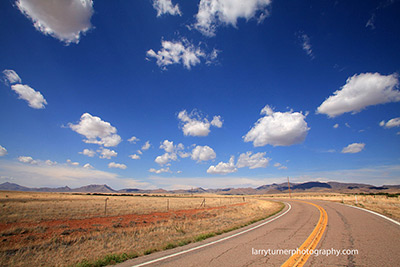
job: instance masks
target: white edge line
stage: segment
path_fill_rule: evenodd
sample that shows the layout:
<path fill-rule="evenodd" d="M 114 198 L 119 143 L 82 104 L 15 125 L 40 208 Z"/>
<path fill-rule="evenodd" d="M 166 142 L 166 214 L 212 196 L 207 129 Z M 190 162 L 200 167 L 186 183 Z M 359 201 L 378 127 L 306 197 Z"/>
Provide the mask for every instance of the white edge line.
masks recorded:
<path fill-rule="evenodd" d="M 343 205 L 354 208 L 358 209 L 374 214 L 394 223 L 400 226 L 400 223 L 399 222 L 388 217 L 373 211 L 366 209 L 350 205 L 346 204 L 343 204 Z"/>
<path fill-rule="evenodd" d="M 267 221 L 238 233 L 220 239 L 215 241 L 198 246 L 187 250 L 182 251 L 169 255 L 156 259 L 136 265 L 132 266 L 133 267 L 137 267 L 146 265 L 160 261 L 170 258 L 199 249 L 205 247 L 221 242 L 240 235 L 253 230 L 271 222 L 281 217 L 287 213 L 291 210 L 291 205 L 285 202 L 283 203 L 287 204 L 289 208 L 283 213 L 278 216 L 271 219 Z"/>

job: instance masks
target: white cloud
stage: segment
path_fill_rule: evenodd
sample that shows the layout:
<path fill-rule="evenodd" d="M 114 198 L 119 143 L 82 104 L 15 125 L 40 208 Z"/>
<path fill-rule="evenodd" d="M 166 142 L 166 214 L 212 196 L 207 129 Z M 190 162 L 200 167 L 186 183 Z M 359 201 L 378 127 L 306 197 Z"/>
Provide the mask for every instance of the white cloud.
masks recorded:
<path fill-rule="evenodd" d="M 112 162 L 108 164 L 109 169 L 110 168 L 114 168 L 125 169 L 128 167 L 124 164 L 116 163 L 114 162 Z"/>
<path fill-rule="evenodd" d="M 256 153 L 252 155 L 252 152 L 248 151 L 249 152 L 243 153 L 240 155 L 236 165 L 237 167 L 238 168 L 249 167 L 249 169 L 261 168 L 265 168 L 269 163 L 270 159 L 269 158 L 265 158 L 266 153 Z"/>
<path fill-rule="evenodd" d="M 73 166 L 79 166 L 79 163 L 77 162 L 73 162 L 69 159 L 67 159 L 67 163 Z"/>
<path fill-rule="evenodd" d="M 174 151 L 174 147 L 173 142 L 174 141 L 164 140 L 162 144 L 160 145 L 160 149 L 164 149 L 166 151 L 164 152 L 170 153 Z"/>
<path fill-rule="evenodd" d="M 354 143 L 350 144 L 346 147 L 342 149 L 342 153 L 358 153 L 362 151 L 365 147 L 365 144 L 363 143 Z"/>
<path fill-rule="evenodd" d="M 22 83 L 22 81 L 18 74 L 13 70 L 11 70 L 5 69 L 3 72 L 5 79 L 6 82 L 10 84 L 21 83 Z"/>
<path fill-rule="evenodd" d="M 386 128 L 400 127 L 400 117 L 395 118 L 391 119 L 385 123 L 385 120 L 381 121 L 379 125 Z"/>
<path fill-rule="evenodd" d="M 31 157 L 29 156 L 20 156 L 19 158 L 18 156 L 18 161 L 22 162 L 23 163 L 37 164 L 38 162 Z"/>
<path fill-rule="evenodd" d="M 96 153 L 96 152 L 90 149 L 85 149 L 81 152 L 78 153 L 81 154 L 85 155 L 89 157 L 94 157 Z"/>
<path fill-rule="evenodd" d="M 34 165 L 45 165 L 50 166 L 57 165 L 57 162 L 49 160 L 42 161 L 40 160 L 36 160 L 29 156 L 20 156 L 19 158 L 18 156 L 18 161 L 22 163 L 28 163 Z"/>
<path fill-rule="evenodd" d="M 113 147 L 118 145 L 122 141 L 121 137 L 117 134 L 117 129 L 108 122 L 101 120 L 101 118 L 94 116 L 88 113 L 85 113 L 81 116 L 79 124 L 75 124 L 69 123 L 68 126 L 74 131 L 88 138 L 83 142 L 88 143 L 102 145 L 106 147 Z"/>
<path fill-rule="evenodd" d="M 57 163 L 57 162 L 49 160 L 46 160 L 45 163 L 46 164 L 50 166 L 56 165 Z"/>
<path fill-rule="evenodd" d="M 144 151 L 148 150 L 151 146 L 151 145 L 149 141 L 146 141 L 146 142 L 142 147 L 141 149 Z"/>
<path fill-rule="evenodd" d="M 232 155 L 228 163 L 220 162 L 215 166 L 210 166 L 207 171 L 207 173 L 214 174 L 221 174 L 223 175 L 236 172 L 237 170 L 237 169 L 234 163 L 234 158 Z"/>
<path fill-rule="evenodd" d="M 7 149 L 0 145 L 0 157 L 4 156 L 8 154 Z"/>
<path fill-rule="evenodd" d="M 137 150 L 137 153 L 141 155 L 144 153 L 140 150 Z"/>
<path fill-rule="evenodd" d="M 185 149 L 184 148 L 184 145 L 180 143 L 178 145 L 174 145 L 173 141 L 165 140 L 162 143 L 159 148 L 165 150 L 163 151 L 167 152 L 160 156 L 156 157 L 155 162 L 161 165 L 165 165 L 171 161 L 175 161 L 178 159 L 178 155 L 183 158 L 183 157 L 187 157 L 187 153 L 181 150 Z"/>
<path fill-rule="evenodd" d="M 274 166 L 275 167 L 281 170 L 285 169 L 286 171 L 287 167 L 285 166 L 284 166 L 280 163 L 275 163 Z"/>
<path fill-rule="evenodd" d="M 88 169 L 93 169 L 94 167 L 88 163 L 86 163 L 83 167 L 83 168 Z"/>
<path fill-rule="evenodd" d="M 162 48 L 157 52 L 151 49 L 147 51 L 147 59 L 155 58 L 158 66 L 166 71 L 168 65 L 175 64 L 182 64 L 185 68 L 190 70 L 192 66 L 194 66 L 201 63 L 201 59 L 205 59 L 209 63 L 213 62 L 216 58 L 216 52 L 208 54 L 205 52 L 198 46 L 197 47 L 189 42 L 187 39 L 183 38 L 182 40 L 178 41 L 168 41 L 162 40 L 161 44 Z"/>
<path fill-rule="evenodd" d="M 307 135 L 309 129 L 305 120 L 306 115 L 296 112 L 291 111 L 283 113 L 279 112 L 275 112 L 267 105 L 262 109 L 261 113 L 266 115 L 258 120 L 247 134 L 243 137 L 245 142 L 252 142 L 255 147 L 264 146 L 268 144 L 275 146 L 289 146 L 303 142 Z"/>
<path fill-rule="evenodd" d="M 211 120 L 211 125 L 217 127 L 217 128 L 221 128 L 223 124 L 223 119 L 222 121 L 221 116 L 214 116 L 212 122 Z"/>
<path fill-rule="evenodd" d="M 25 100 L 31 108 L 39 109 L 43 109 L 47 103 L 46 99 L 43 96 L 39 91 L 35 91 L 34 89 L 27 85 L 20 84 L 22 81 L 18 74 L 13 70 L 7 70 L 7 69 L 3 71 L 3 72 L 6 84 L 12 84 L 11 89 L 18 94 L 18 98 L 21 99 Z"/>
<path fill-rule="evenodd" d="M 341 89 L 336 91 L 317 108 L 317 113 L 321 114 L 325 114 L 331 117 L 335 117 L 350 111 L 354 114 L 369 106 L 393 102 L 400 102 L 400 91 L 395 90 L 399 85 L 398 74 L 382 75 L 378 73 L 361 73 L 363 74 L 355 75 L 347 79 L 346 84 Z"/>
<path fill-rule="evenodd" d="M 159 156 L 156 157 L 155 162 L 161 165 L 164 165 L 170 162 L 171 161 L 176 161 L 177 159 L 177 155 L 174 153 L 164 153 L 163 155 Z"/>
<path fill-rule="evenodd" d="M 235 1 L 229 0 L 201 0 L 199 4 L 199 8 L 198 12 L 195 16 L 197 21 L 193 26 L 203 34 L 210 37 L 215 36 L 216 28 L 220 25 L 231 25 L 236 28 L 238 18 L 243 18 L 247 21 L 253 18 L 257 19 L 258 23 L 262 22 L 268 14 L 267 7 L 271 4 L 271 0 L 248 0 L 244 1 L 236 0 Z"/>
<path fill-rule="evenodd" d="M 180 151 L 178 153 L 179 157 L 184 158 L 190 157 L 191 155 L 191 153 Z"/>
<path fill-rule="evenodd" d="M 130 158 L 134 160 L 136 160 L 140 159 L 140 156 L 136 154 L 131 154 L 133 155 L 129 155 Z"/>
<path fill-rule="evenodd" d="M 303 33 L 300 33 L 299 36 L 300 41 L 301 39 L 302 48 L 307 54 L 309 56 L 312 58 L 314 58 L 314 57 L 311 44 L 310 39 L 308 35 Z"/>
<path fill-rule="evenodd" d="M 158 170 L 157 170 L 153 168 L 149 169 L 149 172 L 156 173 L 156 174 L 167 173 L 171 173 L 171 171 L 169 167 L 165 168 L 162 168 Z"/>
<path fill-rule="evenodd" d="M 20 11 L 33 22 L 36 29 L 46 35 L 49 35 L 67 44 L 72 43 L 78 43 L 81 35 L 88 31 L 92 26 L 90 22 L 91 17 L 94 13 L 92 0 L 64 0 L 60 1 L 54 0 L 17 0 L 16 4 Z"/>
<path fill-rule="evenodd" d="M 336 129 L 339 127 L 339 124 L 336 124 L 332 127 Z"/>
<path fill-rule="evenodd" d="M 140 141 L 140 139 L 136 138 L 138 137 L 133 136 L 132 137 L 127 140 L 127 141 L 131 143 L 136 144 L 136 142 Z"/>
<path fill-rule="evenodd" d="M 182 129 L 185 136 L 207 136 L 210 132 L 210 126 L 212 125 L 219 128 L 222 127 L 222 121 L 221 116 L 214 116 L 214 117 L 211 123 L 206 119 L 208 118 L 203 118 L 198 112 L 194 111 L 192 111 L 189 115 L 186 110 L 182 110 L 184 111 L 179 112 L 178 117 L 182 124 Z"/>
<path fill-rule="evenodd" d="M 96 151 L 100 153 L 100 158 L 105 159 L 111 159 L 111 157 L 116 157 L 118 153 L 113 150 L 103 148 Z"/>
<path fill-rule="evenodd" d="M 32 108 L 39 109 L 43 109 L 47 103 L 46 99 L 43 96 L 39 91 L 35 91 L 34 89 L 27 85 L 17 84 L 15 84 L 10 87 L 14 91 L 19 95 L 19 99 L 22 99 L 28 102 L 28 105 Z"/>
<path fill-rule="evenodd" d="M 198 162 L 211 160 L 216 158 L 216 154 L 212 148 L 208 146 L 196 146 L 192 151 L 192 152 L 191 156 L 192 160 L 196 160 Z"/>
<path fill-rule="evenodd" d="M 182 15 L 178 4 L 177 4 L 174 6 L 171 1 L 172 0 L 153 0 L 153 6 L 157 11 L 157 17 L 159 17 L 164 14 L 177 15 Z"/>

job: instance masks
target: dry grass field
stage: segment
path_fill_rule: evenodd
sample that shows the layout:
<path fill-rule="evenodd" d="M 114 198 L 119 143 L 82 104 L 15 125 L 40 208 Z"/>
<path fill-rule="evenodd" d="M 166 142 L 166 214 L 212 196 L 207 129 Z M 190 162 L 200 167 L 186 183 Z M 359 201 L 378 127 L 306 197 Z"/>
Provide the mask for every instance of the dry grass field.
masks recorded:
<path fill-rule="evenodd" d="M 354 195 L 334 193 L 294 193 L 292 195 L 293 199 L 314 199 L 332 201 L 365 208 L 379 213 L 396 220 L 400 222 L 400 197 L 388 197 L 384 195 Z M 270 198 L 275 198 L 280 199 L 285 198 L 289 198 L 288 194 L 276 194 L 272 195 L 266 195 Z"/>
<path fill-rule="evenodd" d="M 150 253 L 154 251 L 171 248 L 200 240 L 247 224 L 266 217 L 281 210 L 282 204 L 253 198 L 214 196 L 124 196 L 80 195 L 53 193 L 0 192 L 0 266 L 99 266 Z M 107 214 L 104 213 L 107 198 Z"/>

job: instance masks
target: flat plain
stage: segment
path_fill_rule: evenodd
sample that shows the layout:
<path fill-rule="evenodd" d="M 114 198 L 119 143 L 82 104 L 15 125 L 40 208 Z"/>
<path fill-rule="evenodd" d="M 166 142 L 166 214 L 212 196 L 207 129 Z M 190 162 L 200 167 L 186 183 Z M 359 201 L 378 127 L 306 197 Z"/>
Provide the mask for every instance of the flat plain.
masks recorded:
<path fill-rule="evenodd" d="M 99 266 L 198 241 L 248 224 L 276 213 L 284 207 L 281 203 L 257 199 L 244 196 L 186 195 L 178 195 L 76 194 L 20 192 L 4 192 L 0 193 L 0 266 Z"/>

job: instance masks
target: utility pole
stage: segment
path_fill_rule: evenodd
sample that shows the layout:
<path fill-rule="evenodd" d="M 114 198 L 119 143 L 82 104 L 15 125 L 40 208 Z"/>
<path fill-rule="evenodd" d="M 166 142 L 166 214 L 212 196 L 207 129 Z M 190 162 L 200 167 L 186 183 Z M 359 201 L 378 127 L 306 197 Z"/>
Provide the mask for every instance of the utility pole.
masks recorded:
<path fill-rule="evenodd" d="M 291 193 L 290 188 L 289 177 L 287 177 L 288 183 L 289 196 L 291 199 Z"/>

